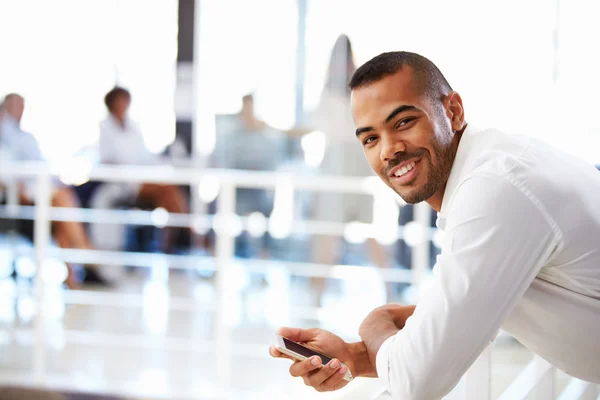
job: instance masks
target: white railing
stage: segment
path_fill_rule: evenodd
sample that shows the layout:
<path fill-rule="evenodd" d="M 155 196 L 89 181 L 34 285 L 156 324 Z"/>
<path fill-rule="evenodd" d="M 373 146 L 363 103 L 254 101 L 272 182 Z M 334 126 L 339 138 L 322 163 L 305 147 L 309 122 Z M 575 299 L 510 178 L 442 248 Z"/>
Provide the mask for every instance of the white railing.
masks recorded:
<path fill-rule="evenodd" d="M 89 179 L 114 182 L 139 182 L 198 185 L 206 177 L 216 178 L 220 184 L 216 215 L 220 217 L 221 225 L 207 215 L 170 215 L 164 226 L 190 226 L 190 223 L 214 228 L 216 235 L 215 255 L 213 268 L 216 272 L 217 311 L 226 301 L 226 297 L 230 291 L 226 277 L 233 255 L 236 232 L 227 228 L 227 218 L 235 215 L 236 187 L 276 189 L 282 185 L 291 186 L 294 191 L 303 190 L 369 194 L 395 202 L 393 196 L 374 179 L 303 176 L 277 173 L 185 168 L 136 166 L 100 166 L 85 172 Z M 34 250 L 39 272 L 48 255 L 59 256 L 63 261 L 78 263 L 94 263 L 148 267 L 161 260 L 172 268 L 197 269 L 198 256 L 181 256 L 67 249 L 52 252 L 48 247 L 50 240 L 50 221 L 55 220 L 133 224 L 154 224 L 151 213 L 143 211 L 60 209 L 51 207 L 51 178 L 61 175 L 61 171 L 42 163 L 8 163 L 0 161 L 0 177 L 9 182 L 26 177 L 37 179 L 36 207 L 17 206 L 14 186 L 9 184 L 8 206 L 0 208 L 0 217 L 22 217 L 35 219 Z M 248 346 L 231 346 L 231 330 L 224 312 L 216 312 L 215 343 L 186 342 L 179 339 L 160 341 L 160 346 L 181 349 L 192 348 L 196 351 L 217 350 L 215 363 L 220 387 L 225 388 L 229 386 L 232 355 L 240 354 L 264 356 L 264 350 Z M 512 383 L 500 398 L 504 400 L 533 399 L 554 399 L 556 394 L 555 369 L 537 356 Z M 431 213 L 429 207 L 423 203 L 415 207 L 414 220 L 422 227 L 423 237 L 414 243 L 412 271 L 377 269 L 381 280 L 392 282 L 410 282 L 418 288 L 425 278 L 429 263 L 429 242 L 433 236 L 433 230 L 429 229 Z M 448 398 L 485 400 L 491 399 L 492 369 L 492 345 L 483 352 Z M 33 369 L 37 383 L 44 386 L 47 375 L 44 322 L 41 307 L 45 300 L 46 274 L 39 273 L 35 275 L 36 310 L 33 353 Z M 143 306 L 143 296 L 137 295 L 72 291 L 64 294 L 65 303 L 139 307 Z M 285 266 L 290 274 L 344 279 L 346 272 L 355 267 L 286 262 Z M 156 342 L 135 336 L 117 335 L 92 335 L 77 331 L 67 331 L 65 335 L 73 340 L 97 339 L 95 343 L 130 343 L 136 346 L 156 346 Z M 346 225 L 316 221 L 293 221 L 292 232 L 343 235 Z M 558 398 L 562 400 L 573 399 L 589 400 L 598 395 L 598 386 L 573 378 Z M 263 272 L 270 268 L 264 260 L 245 260 L 245 270 Z M 184 299 L 169 297 L 169 309 L 196 309 Z M 319 308 L 296 309 L 295 314 L 313 318 L 319 317 Z M 376 226 L 371 224 L 367 237 L 376 238 Z M 401 238 L 404 232 L 399 227 L 396 237 Z"/>

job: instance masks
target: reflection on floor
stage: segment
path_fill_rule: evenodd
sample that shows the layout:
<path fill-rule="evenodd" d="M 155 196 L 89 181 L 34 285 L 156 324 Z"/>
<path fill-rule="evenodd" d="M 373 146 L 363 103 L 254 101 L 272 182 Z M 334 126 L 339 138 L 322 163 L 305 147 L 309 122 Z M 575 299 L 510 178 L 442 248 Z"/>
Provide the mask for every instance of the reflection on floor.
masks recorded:
<path fill-rule="evenodd" d="M 5 400 L 84 400 L 130 400 L 123 398 L 119 398 L 112 396 L 60 391 L 41 390 L 22 387 L 10 386 L 6 386 L 4 387 L 0 387 L 0 399 Z"/>
<path fill-rule="evenodd" d="M 48 388 L 143 398 L 196 399 L 230 398 L 235 399 L 307 399 L 370 398 L 380 389 L 377 380 L 360 379 L 338 392 L 326 394 L 316 393 L 298 380 L 288 377 L 288 361 L 271 359 L 267 352 L 272 334 L 280 324 L 307 327 L 319 326 L 333 331 L 348 340 L 357 340 L 357 325 L 370 310 L 384 302 L 382 283 L 361 280 L 331 281 L 322 301 L 324 308 L 315 314 L 314 297 L 307 279 L 292 278 L 282 270 L 273 269 L 265 276 L 246 276 L 241 265 L 233 268 L 227 278 L 227 293 L 222 303 L 216 303 L 215 281 L 184 272 L 171 272 L 168 280 L 150 280 L 143 270 L 121 274 L 119 286 L 107 291 L 64 292 L 48 288 L 48 299 L 42 307 L 46 317 L 40 332 L 46 339 L 45 356 L 47 371 L 42 382 Z M 30 282 L 3 279 L 0 285 L 0 384 L 38 385 L 32 369 L 35 346 L 35 303 Z M 500 340 L 495 346 L 493 392 L 499 395 L 532 355 L 513 341 Z M 224 318 L 230 328 L 223 333 L 230 337 L 222 348 L 215 340 L 217 317 Z"/>

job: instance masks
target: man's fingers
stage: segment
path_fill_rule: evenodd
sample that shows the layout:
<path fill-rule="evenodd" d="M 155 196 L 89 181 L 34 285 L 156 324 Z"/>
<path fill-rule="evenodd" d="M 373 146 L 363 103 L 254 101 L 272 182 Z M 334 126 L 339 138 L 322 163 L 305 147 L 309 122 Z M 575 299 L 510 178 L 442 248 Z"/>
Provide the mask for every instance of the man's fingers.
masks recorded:
<path fill-rule="evenodd" d="M 322 362 L 319 356 L 312 356 L 311 358 L 301 361 L 296 362 L 290 366 L 290 374 L 294 377 L 299 377 L 307 374 L 319 368 L 320 368 Z"/>
<path fill-rule="evenodd" d="M 314 339 L 321 330 L 317 328 L 308 329 L 294 328 L 284 327 L 280 327 L 277 332 L 277 334 L 293 341 L 298 342 L 307 342 Z"/>
<path fill-rule="evenodd" d="M 310 341 L 314 339 L 321 330 L 317 328 L 307 329 L 296 328 L 284 327 L 280 327 L 277 332 L 277 334 L 293 341 L 301 343 Z"/>
<path fill-rule="evenodd" d="M 269 353 L 272 357 L 279 358 L 293 359 L 293 358 L 281 352 L 273 346 L 270 346 L 269 349 Z"/>
<path fill-rule="evenodd" d="M 323 367 L 318 371 L 314 372 L 303 377 L 306 384 L 318 390 L 319 391 L 323 391 L 324 389 L 322 386 L 324 382 L 337 373 L 340 368 L 341 363 L 336 359 L 332 359 L 327 365 Z"/>
<path fill-rule="evenodd" d="M 348 370 L 348 366 L 342 366 L 336 370 L 338 371 L 332 375 L 327 379 L 323 382 L 317 390 L 322 392 L 327 391 L 332 391 L 337 390 L 343 387 L 348 384 L 348 381 L 345 381 L 344 378 Z"/>
<path fill-rule="evenodd" d="M 271 345 L 269 348 L 269 353 L 272 357 L 276 357 L 277 358 L 282 356 L 283 354 L 273 346 Z"/>

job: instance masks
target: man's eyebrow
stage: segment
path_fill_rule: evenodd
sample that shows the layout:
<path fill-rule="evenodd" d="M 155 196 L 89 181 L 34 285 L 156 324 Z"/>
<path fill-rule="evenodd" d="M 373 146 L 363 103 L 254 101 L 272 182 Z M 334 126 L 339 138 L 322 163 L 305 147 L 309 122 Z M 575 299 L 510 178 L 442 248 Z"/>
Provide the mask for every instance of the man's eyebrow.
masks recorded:
<path fill-rule="evenodd" d="M 375 130 L 371 127 L 363 127 L 361 128 L 356 129 L 356 135 L 357 137 L 361 135 L 361 134 L 367 132 Z"/>
<path fill-rule="evenodd" d="M 414 106 L 408 105 L 401 105 L 393 110 L 388 116 L 385 120 L 385 123 L 387 123 L 399 114 L 406 111 L 416 110 L 418 109 Z"/>

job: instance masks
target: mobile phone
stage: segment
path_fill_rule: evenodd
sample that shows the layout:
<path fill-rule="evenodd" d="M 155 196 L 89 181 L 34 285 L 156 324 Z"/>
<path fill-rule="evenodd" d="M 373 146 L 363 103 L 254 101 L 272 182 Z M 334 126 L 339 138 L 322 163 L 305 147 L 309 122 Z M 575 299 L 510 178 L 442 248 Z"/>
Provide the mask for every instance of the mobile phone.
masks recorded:
<path fill-rule="evenodd" d="M 303 361 L 315 355 L 320 357 L 322 361 L 321 367 L 323 367 L 329 363 L 333 358 L 318 352 L 298 343 L 276 334 L 275 333 L 273 341 L 273 346 L 279 351 L 299 361 Z M 343 379 L 347 381 L 354 380 L 349 368 L 347 368 L 347 371 Z M 342 365 L 347 366 L 342 363 Z"/>

